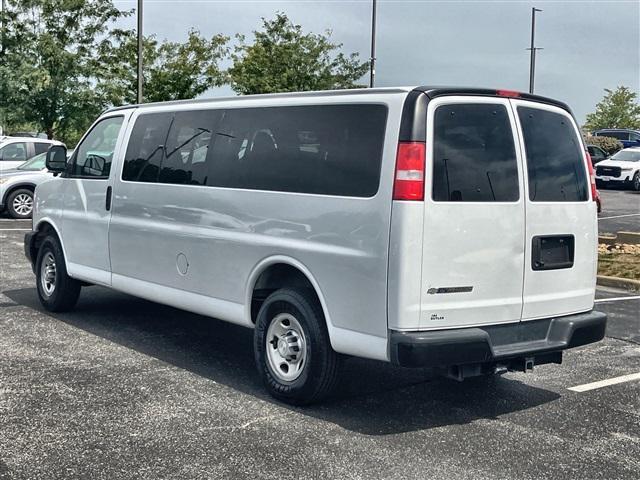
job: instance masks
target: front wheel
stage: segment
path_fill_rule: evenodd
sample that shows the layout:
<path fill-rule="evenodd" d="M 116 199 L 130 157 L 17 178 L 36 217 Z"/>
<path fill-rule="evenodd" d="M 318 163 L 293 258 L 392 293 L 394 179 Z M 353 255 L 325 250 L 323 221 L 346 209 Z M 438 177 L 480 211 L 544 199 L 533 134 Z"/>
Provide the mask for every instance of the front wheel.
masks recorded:
<path fill-rule="evenodd" d="M 38 251 L 35 270 L 38 296 L 41 303 L 46 310 L 53 312 L 60 312 L 67 311 L 73 308 L 77 302 L 80 293 L 81 283 L 68 276 L 66 269 L 63 251 L 57 238 L 53 236 L 47 236 L 42 243 Z"/>
<path fill-rule="evenodd" d="M 633 190 L 638 191 L 640 191 L 640 171 L 638 172 L 636 172 L 632 180 L 632 186 Z"/>
<path fill-rule="evenodd" d="M 33 211 L 33 191 L 26 189 L 18 189 L 10 194 L 7 199 L 7 209 L 10 216 L 16 219 L 26 219 L 31 218 Z"/>
<path fill-rule="evenodd" d="M 264 384 L 271 395 L 281 401 L 295 405 L 304 405 L 320 401 L 332 391 L 338 376 L 339 356 L 331 347 L 323 313 L 318 301 L 312 291 L 284 288 L 273 292 L 264 302 L 258 314 L 254 338 L 254 352 L 256 365 Z"/>

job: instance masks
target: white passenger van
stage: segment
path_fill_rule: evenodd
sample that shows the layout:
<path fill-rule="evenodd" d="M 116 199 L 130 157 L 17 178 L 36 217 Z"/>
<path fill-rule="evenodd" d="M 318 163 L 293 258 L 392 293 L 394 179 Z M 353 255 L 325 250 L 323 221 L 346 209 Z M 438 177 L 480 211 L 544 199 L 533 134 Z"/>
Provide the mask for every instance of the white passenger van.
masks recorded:
<path fill-rule="evenodd" d="M 56 312 L 73 308 L 83 285 L 98 284 L 157 302 L 253 328 L 256 366 L 269 392 L 287 403 L 303 404 L 321 400 L 333 387 L 342 353 L 412 367 L 428 367 L 457 378 L 514 370 L 527 371 L 535 364 L 561 363 L 562 350 L 598 341 L 605 335 L 606 315 L 593 310 L 596 272 L 597 229 L 593 177 L 580 133 L 567 106 L 551 99 L 508 91 L 418 87 L 262 95 L 120 107 L 105 112 L 83 138 L 67 164 L 63 147 L 53 147 L 48 154 L 48 168 L 61 174 L 37 187 L 33 229 L 25 238 L 25 251 L 36 273 L 38 297 L 46 309 Z"/>

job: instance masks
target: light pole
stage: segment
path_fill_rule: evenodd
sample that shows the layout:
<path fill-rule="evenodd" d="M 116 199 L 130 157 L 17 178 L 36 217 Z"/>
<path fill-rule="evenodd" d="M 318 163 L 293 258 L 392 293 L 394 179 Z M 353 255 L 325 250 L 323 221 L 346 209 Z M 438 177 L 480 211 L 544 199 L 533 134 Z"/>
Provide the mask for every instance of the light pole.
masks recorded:
<path fill-rule="evenodd" d="M 138 104 L 142 103 L 143 95 L 143 0 L 138 0 L 137 15 L 137 86 L 137 102 Z"/>
<path fill-rule="evenodd" d="M 370 88 L 374 88 L 375 78 L 375 63 L 376 59 L 375 54 L 375 46 L 376 24 L 376 7 L 377 3 L 376 0 L 372 0 L 372 16 L 371 39 L 371 45 L 370 68 Z"/>
<path fill-rule="evenodd" d="M 530 72 L 529 93 L 533 94 L 534 92 L 535 61 L 536 53 L 537 50 L 541 50 L 543 48 L 535 48 L 535 20 L 536 12 L 542 12 L 542 10 L 534 7 L 532 9 L 531 41 L 530 52 Z"/>

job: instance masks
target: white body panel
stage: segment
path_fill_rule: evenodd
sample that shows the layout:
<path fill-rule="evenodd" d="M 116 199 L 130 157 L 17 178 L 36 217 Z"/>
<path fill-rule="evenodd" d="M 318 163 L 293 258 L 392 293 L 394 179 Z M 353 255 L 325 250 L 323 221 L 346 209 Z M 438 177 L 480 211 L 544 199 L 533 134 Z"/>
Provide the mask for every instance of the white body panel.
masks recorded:
<path fill-rule="evenodd" d="M 489 324 L 516 322 L 520 320 L 522 304 L 522 283 L 524 263 L 524 200 L 522 194 L 517 202 L 435 202 L 432 196 L 432 182 L 427 182 L 424 206 L 425 224 L 423 239 L 421 315 L 418 329 L 425 330 Z M 430 101 L 427 116 L 427 147 L 426 172 L 433 172 L 434 112 L 440 105 L 462 103 L 502 105 L 508 110 L 512 130 L 515 131 L 515 121 L 509 109 L 509 100 L 496 98 L 447 97 Z M 432 289 L 451 288 L 470 288 L 472 291 L 440 294 L 427 293 Z M 523 176 L 521 155 L 516 151 L 518 167 L 518 185 L 521 193 Z"/>
<path fill-rule="evenodd" d="M 524 279 L 522 319 L 527 320 L 572 314 L 591 310 L 594 304 L 597 263 L 597 241 L 598 237 L 597 220 L 597 207 L 591 198 L 586 202 L 530 202 L 528 183 L 525 188 L 526 208 L 526 221 L 525 256 L 527 260 Z M 533 236 L 563 234 L 574 235 L 575 239 L 574 263 L 572 268 L 543 271 L 534 271 L 531 266 Z M 564 116 L 573 127 L 577 138 L 582 137 L 572 118 L 566 111 L 554 106 L 513 100 L 514 110 L 521 106 L 534 107 Z M 526 161 L 523 136 L 519 127 L 519 141 L 521 145 L 521 152 Z M 587 156 L 583 151 L 584 162 L 583 168 L 587 168 Z"/>

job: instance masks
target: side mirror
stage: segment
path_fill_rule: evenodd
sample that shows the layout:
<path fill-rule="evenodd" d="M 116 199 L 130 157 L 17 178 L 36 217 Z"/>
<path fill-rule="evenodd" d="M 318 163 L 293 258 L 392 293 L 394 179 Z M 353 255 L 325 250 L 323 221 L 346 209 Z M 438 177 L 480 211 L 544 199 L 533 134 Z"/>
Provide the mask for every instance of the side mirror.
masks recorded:
<path fill-rule="evenodd" d="M 54 173 L 61 173 L 66 171 L 67 163 L 67 150 L 65 146 L 61 145 L 53 145 L 47 151 L 45 164 L 48 170 Z"/>

